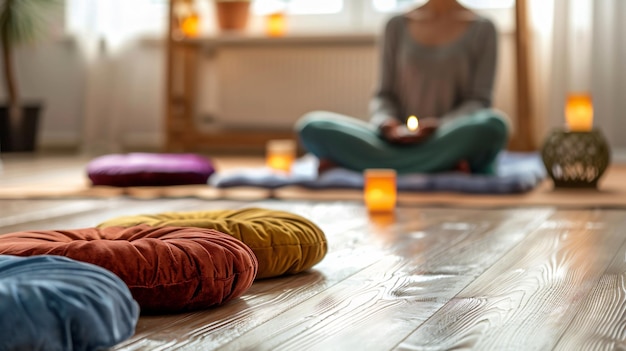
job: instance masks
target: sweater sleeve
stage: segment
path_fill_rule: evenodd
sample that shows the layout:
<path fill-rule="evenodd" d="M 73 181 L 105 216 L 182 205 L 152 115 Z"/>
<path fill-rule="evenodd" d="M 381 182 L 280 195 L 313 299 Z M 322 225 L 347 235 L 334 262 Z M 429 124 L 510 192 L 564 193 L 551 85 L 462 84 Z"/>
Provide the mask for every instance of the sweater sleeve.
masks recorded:
<path fill-rule="evenodd" d="M 458 107 L 441 117 L 441 123 L 444 123 L 459 116 L 467 115 L 481 109 L 487 108 L 491 106 L 497 59 L 497 31 L 493 23 L 489 20 L 485 20 L 485 24 L 475 40 L 475 44 L 471 47 L 473 58 L 474 71 L 472 75 L 472 81 L 469 89 L 465 94 L 462 101 Z"/>
<path fill-rule="evenodd" d="M 381 63 L 380 76 L 378 86 L 374 96 L 370 102 L 370 111 L 371 121 L 376 127 L 380 127 L 382 123 L 390 119 L 398 119 L 397 99 L 393 91 L 396 67 L 396 56 L 398 51 L 399 31 L 399 26 L 404 18 L 397 16 L 392 18 L 387 22 L 382 39 L 382 46 L 380 62 Z"/>

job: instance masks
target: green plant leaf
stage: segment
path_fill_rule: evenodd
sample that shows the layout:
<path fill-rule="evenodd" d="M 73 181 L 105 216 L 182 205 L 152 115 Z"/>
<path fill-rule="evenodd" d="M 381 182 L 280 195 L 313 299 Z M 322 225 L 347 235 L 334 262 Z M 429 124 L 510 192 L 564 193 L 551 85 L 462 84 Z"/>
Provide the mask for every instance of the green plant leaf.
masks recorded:
<path fill-rule="evenodd" d="M 47 10 L 51 10 L 51 6 L 60 4 L 60 0 L 1 0 L 0 11 L 0 33 L 3 39 L 7 40 L 12 44 L 17 44 L 27 42 L 34 40 L 43 32 L 46 19 L 45 15 Z"/>

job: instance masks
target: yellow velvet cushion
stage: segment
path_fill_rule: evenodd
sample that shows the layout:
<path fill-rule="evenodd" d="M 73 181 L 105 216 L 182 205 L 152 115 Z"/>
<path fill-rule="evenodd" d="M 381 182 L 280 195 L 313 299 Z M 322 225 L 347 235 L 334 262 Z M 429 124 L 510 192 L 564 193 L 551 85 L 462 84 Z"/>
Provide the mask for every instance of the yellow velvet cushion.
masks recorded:
<path fill-rule="evenodd" d="M 236 210 L 202 211 L 190 212 L 174 212 L 151 215 L 144 215 L 120 217 L 102 223 L 98 227 L 121 226 L 130 226 L 145 224 L 155 227 L 168 226 L 198 227 L 212 229 L 229 234 L 245 243 L 255 254 L 259 264 L 257 278 L 266 278 L 301 272 L 310 268 L 322 260 L 327 252 L 327 242 L 324 234 L 320 228 L 310 221 L 300 216 L 288 212 L 257 208 L 247 208 Z"/>

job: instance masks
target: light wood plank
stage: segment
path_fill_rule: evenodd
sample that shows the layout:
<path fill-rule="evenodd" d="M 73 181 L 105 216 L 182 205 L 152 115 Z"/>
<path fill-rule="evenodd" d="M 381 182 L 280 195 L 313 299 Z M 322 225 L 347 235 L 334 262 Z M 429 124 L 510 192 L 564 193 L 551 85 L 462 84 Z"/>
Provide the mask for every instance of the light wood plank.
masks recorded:
<path fill-rule="evenodd" d="M 214 349 L 229 341 L 237 338 L 246 331 L 260 326 L 292 309 L 299 309 L 302 303 L 368 267 L 379 265 L 385 254 L 379 249 L 381 237 L 375 234 L 381 230 L 371 223 L 362 205 L 348 205 L 339 203 L 323 205 L 302 205 L 280 202 L 266 202 L 258 204 L 265 207 L 283 210 L 287 208 L 319 224 L 326 233 L 329 244 L 329 254 L 310 273 L 306 274 L 256 282 L 242 298 L 218 309 L 180 316 L 173 316 L 156 320 L 142 319 L 140 331 L 134 338 L 118 347 L 123 350 L 144 350 L 145 340 L 149 340 L 150 349 L 170 348 L 175 340 L 177 347 L 204 349 Z M 440 221 L 466 219 L 476 215 L 476 211 L 463 210 L 444 213 L 438 210 L 426 210 L 417 217 L 413 211 L 413 221 L 421 220 L 412 226 L 434 225 Z"/>
<path fill-rule="evenodd" d="M 23 184 L 60 183 L 69 181 L 86 183 L 88 181 L 85 167 L 89 159 L 83 156 L 77 157 L 60 156 L 48 157 L 38 157 L 34 156 L 28 157 L 15 157 L 4 159 L 2 172 L 0 172 L 0 186 L 7 187 L 14 185 Z"/>
<path fill-rule="evenodd" d="M 399 345 L 398 349 L 408 350 L 452 349 L 463 348 L 505 350 L 547 350 L 552 348 L 575 314 L 580 302 L 590 291 L 613 258 L 625 239 L 614 229 L 623 225 L 626 218 L 624 212 L 602 211 L 560 211 L 490 269 L 474 281 Z"/>
<path fill-rule="evenodd" d="M 4 228 L 26 223 L 30 223 L 38 221 L 46 221 L 55 218 L 94 211 L 102 208 L 102 203 L 94 200 L 65 201 L 61 200 L 36 201 L 30 200 L 2 200 L 0 203 L 0 233 L 2 233 Z"/>
<path fill-rule="evenodd" d="M 482 212 L 480 219 L 476 220 L 477 212 L 466 212 L 451 221 L 439 220 L 434 223 L 422 222 L 426 215 L 421 215 L 419 209 L 400 211 L 397 225 L 386 228 L 378 228 L 370 234 L 376 238 L 377 249 L 367 255 L 379 255 L 381 259 L 326 290 L 311 297 L 225 345 L 219 345 L 220 350 L 265 350 L 346 349 L 368 347 L 375 350 L 389 349 L 412 331 L 416 325 L 425 320 L 451 297 L 524 237 L 526 226 L 538 226 L 542 217 L 551 213 L 546 210 L 520 211 L 515 214 L 504 211 Z M 185 350 L 199 350 L 204 344 L 202 338 L 181 348 Z M 484 250 L 485 254 L 476 259 L 475 254 Z M 343 263 L 340 259 L 332 265 Z M 360 245 L 354 254 L 362 250 Z"/>
<path fill-rule="evenodd" d="M 117 346 L 117 350 L 151 350 L 168 349 L 174 345 L 180 347 L 191 342 L 199 343 L 202 349 L 215 349 L 218 345 L 237 337 L 244 331 L 253 328 L 278 315 L 287 309 L 295 307 L 303 300 L 322 291 L 380 259 L 380 255 L 372 255 L 372 249 L 368 247 L 369 233 L 364 229 L 368 224 L 367 218 L 363 216 L 363 207 L 335 205 L 301 205 L 269 201 L 250 205 L 256 207 L 263 207 L 284 210 L 290 208 L 291 212 L 299 214 L 319 224 L 326 234 L 329 244 L 329 254 L 311 272 L 287 277 L 257 281 L 243 297 L 215 309 L 180 315 L 141 318 L 135 336 L 129 340 Z M 364 248 L 355 253 L 355 247 Z"/>
<path fill-rule="evenodd" d="M 554 350 L 626 350 L 626 245 L 622 245 L 619 251 L 592 291 L 584 300 L 578 313 L 561 338 Z M 618 229 L 617 235 L 623 235 L 623 227 Z"/>
<path fill-rule="evenodd" d="M 0 200 L 0 226 L 2 226 L 3 221 L 10 217 L 18 215 L 22 215 L 33 212 L 46 211 L 53 208 L 66 207 L 70 208 L 83 207 L 80 205 L 88 205 L 92 200 L 73 201 L 59 200 L 45 200 Z"/>
<path fill-rule="evenodd" d="M 39 208 L 11 216 L 0 216 L 0 234 L 20 231 L 66 229 L 93 227 L 104 221 L 115 217 L 142 214 L 149 214 L 174 211 L 190 211 L 211 210 L 240 207 L 246 203 L 231 201 L 205 201 L 197 199 L 172 199 L 153 201 L 146 201 L 123 198 L 117 199 L 78 201 L 59 201 L 59 203 L 52 202 L 48 203 L 49 207 Z"/>

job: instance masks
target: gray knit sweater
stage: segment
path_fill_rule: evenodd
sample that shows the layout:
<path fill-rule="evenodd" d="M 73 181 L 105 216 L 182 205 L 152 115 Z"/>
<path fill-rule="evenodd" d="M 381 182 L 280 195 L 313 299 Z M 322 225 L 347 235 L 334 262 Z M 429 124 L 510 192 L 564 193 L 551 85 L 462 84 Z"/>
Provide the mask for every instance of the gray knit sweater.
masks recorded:
<path fill-rule="evenodd" d="M 451 43 L 439 46 L 425 46 L 415 41 L 409 31 L 409 19 L 404 15 L 398 15 L 388 20 L 383 37 L 381 75 L 378 89 L 370 104 L 371 120 L 375 125 L 379 125 L 388 118 L 396 118 L 404 122 L 410 115 L 441 118 L 441 122 L 491 106 L 493 85 L 497 58 L 497 41 L 496 28 L 491 21 L 483 17 L 477 17 L 469 26 L 462 36 Z"/>

